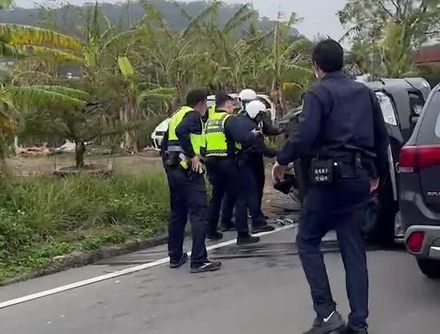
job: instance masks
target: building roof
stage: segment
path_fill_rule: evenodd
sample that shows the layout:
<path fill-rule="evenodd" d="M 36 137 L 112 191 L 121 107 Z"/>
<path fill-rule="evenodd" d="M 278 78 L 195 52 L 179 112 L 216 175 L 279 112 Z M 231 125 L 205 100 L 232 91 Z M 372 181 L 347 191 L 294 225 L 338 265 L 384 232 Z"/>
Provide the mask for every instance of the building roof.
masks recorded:
<path fill-rule="evenodd" d="M 434 45 L 426 46 L 421 48 L 413 54 L 413 62 L 417 65 L 429 64 L 436 63 L 440 63 L 440 44 L 436 44 Z"/>

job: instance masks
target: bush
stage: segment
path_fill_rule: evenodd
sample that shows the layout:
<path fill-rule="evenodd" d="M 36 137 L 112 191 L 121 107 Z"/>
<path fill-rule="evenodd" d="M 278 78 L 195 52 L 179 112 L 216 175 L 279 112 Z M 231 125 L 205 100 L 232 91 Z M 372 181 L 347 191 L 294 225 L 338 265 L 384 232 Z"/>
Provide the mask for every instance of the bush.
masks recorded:
<path fill-rule="evenodd" d="M 5 276 L 4 267 L 25 266 L 26 270 L 46 265 L 55 256 L 75 250 L 89 250 L 98 248 L 103 245 L 121 243 L 132 237 L 138 236 L 147 237 L 163 232 L 168 212 L 168 192 L 163 172 L 150 172 L 139 176 L 126 176 L 120 175 L 109 178 L 102 178 L 84 175 L 61 179 L 54 176 L 15 178 L 1 181 L 0 206 L 0 269 L 0 280 Z"/>

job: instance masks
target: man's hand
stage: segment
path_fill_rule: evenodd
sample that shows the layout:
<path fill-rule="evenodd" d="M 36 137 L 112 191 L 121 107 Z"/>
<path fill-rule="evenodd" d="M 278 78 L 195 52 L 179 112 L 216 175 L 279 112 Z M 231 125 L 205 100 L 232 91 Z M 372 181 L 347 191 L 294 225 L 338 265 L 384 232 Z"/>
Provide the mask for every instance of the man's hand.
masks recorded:
<path fill-rule="evenodd" d="M 372 193 L 376 191 L 378 189 L 379 185 L 380 179 L 370 179 L 370 193 Z"/>
<path fill-rule="evenodd" d="M 191 160 L 191 168 L 193 172 L 200 173 L 198 172 L 202 171 L 202 164 L 199 156 L 194 156 Z"/>
<path fill-rule="evenodd" d="M 282 181 L 284 180 L 284 176 L 286 172 L 289 168 L 289 166 L 283 166 L 276 162 L 273 168 L 273 173 L 275 181 Z"/>

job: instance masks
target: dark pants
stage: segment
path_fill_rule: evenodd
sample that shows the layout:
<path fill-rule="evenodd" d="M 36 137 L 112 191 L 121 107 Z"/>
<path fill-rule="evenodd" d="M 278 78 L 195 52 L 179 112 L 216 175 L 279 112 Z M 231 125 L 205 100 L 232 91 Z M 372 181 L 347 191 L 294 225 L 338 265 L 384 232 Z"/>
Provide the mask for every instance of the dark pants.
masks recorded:
<path fill-rule="evenodd" d="M 224 200 L 227 194 L 228 200 L 235 204 L 235 223 L 236 229 L 239 234 L 248 234 L 247 214 L 244 197 L 244 194 L 237 163 L 235 159 L 229 158 L 212 158 L 207 160 L 206 164 L 208 169 L 208 177 L 213 187 L 211 199 L 208 212 L 208 233 L 214 233 L 216 232 L 223 200 Z"/>
<path fill-rule="evenodd" d="M 368 316 L 368 274 L 364 242 L 361 236 L 361 226 L 366 216 L 364 203 L 369 199 L 369 182 L 367 177 L 352 179 L 336 180 L 336 185 L 312 187 L 306 196 L 301 218 L 297 240 L 300 258 L 310 287 L 316 313 L 321 319 L 331 314 L 337 308 L 331 293 L 327 274 L 320 247 L 321 241 L 328 231 L 335 229 L 346 273 L 346 287 L 351 309 L 349 320 L 350 325 L 357 327 L 363 327 L 367 325 L 366 320 Z"/>
<path fill-rule="evenodd" d="M 265 181 L 265 172 L 264 159 L 262 155 L 257 155 L 253 157 L 252 157 L 250 161 L 250 164 L 256 181 L 256 185 L 257 189 L 260 208 L 261 211 Z"/>
<path fill-rule="evenodd" d="M 251 159 L 246 159 L 241 162 L 240 167 L 240 174 L 244 185 L 246 202 L 247 208 L 249 209 L 250 215 L 252 219 L 252 224 L 254 228 L 259 227 L 267 223 L 261 210 L 261 200 L 259 188 L 259 182 L 254 171 L 253 160 Z"/>
<path fill-rule="evenodd" d="M 234 196 L 229 195 L 227 191 L 224 197 L 221 208 L 221 225 L 226 228 L 234 226 L 233 225 L 232 218 L 235 204 L 234 200 Z M 244 202 L 246 206 L 245 198 Z"/>
<path fill-rule="evenodd" d="M 207 224 L 206 220 L 207 202 L 207 194 L 204 176 L 199 174 L 190 173 L 179 166 L 174 168 L 167 168 L 166 172 L 170 191 L 170 204 L 171 212 L 168 230 L 169 235 L 168 248 L 170 259 L 172 261 L 179 261 L 182 256 L 185 231 L 188 215 L 191 223 L 192 241 L 192 246 L 191 263 L 198 264 L 204 263 L 207 259 L 207 253 L 205 243 L 205 236 Z"/>

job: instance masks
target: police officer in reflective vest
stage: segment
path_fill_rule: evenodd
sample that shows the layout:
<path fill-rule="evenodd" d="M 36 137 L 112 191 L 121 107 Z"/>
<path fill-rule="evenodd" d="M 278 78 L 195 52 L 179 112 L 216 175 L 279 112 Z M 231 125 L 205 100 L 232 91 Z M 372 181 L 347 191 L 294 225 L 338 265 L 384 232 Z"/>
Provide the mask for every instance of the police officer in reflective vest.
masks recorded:
<path fill-rule="evenodd" d="M 236 117 L 232 115 L 235 109 L 234 99 L 225 93 L 218 93 L 216 96 L 216 107 L 215 112 L 209 119 L 206 125 L 205 135 L 206 143 L 206 165 L 208 169 L 208 175 L 213 187 L 212 196 L 209 208 L 208 221 L 209 226 L 208 231 L 208 238 L 213 239 L 220 239 L 224 236 L 216 230 L 222 201 L 226 190 L 235 204 L 235 225 L 238 235 L 236 244 L 240 245 L 259 242 L 259 238 L 250 236 L 247 220 L 247 213 L 245 201 L 245 193 L 243 190 L 244 185 L 241 181 L 236 155 L 236 141 L 255 141 L 255 137 L 251 132 L 244 133 L 236 121 Z"/>
<path fill-rule="evenodd" d="M 218 270 L 221 266 L 221 262 L 210 262 L 207 257 L 207 253 L 205 245 L 207 201 L 207 192 L 204 177 L 204 167 L 201 162 L 201 155 L 205 145 L 203 126 L 201 118 L 207 109 L 207 94 L 202 90 L 195 90 L 188 93 L 185 105 L 172 116 L 169 124 L 168 133 L 165 137 L 164 146 L 164 155 L 163 159 L 169 185 L 171 214 L 168 231 L 169 235 L 169 244 L 170 268 L 180 268 L 187 260 L 188 256 L 183 251 L 184 234 L 188 216 L 190 220 L 192 236 L 191 273 L 195 273 Z"/>
<path fill-rule="evenodd" d="M 305 94 L 300 123 L 297 135 L 290 138 L 278 155 L 274 173 L 277 180 L 282 180 L 288 164 L 300 158 L 315 156 L 310 165 L 311 186 L 305 196 L 297 238 L 297 244 L 301 261 L 309 284 L 317 317 L 307 334 L 326 334 L 335 332 L 349 334 L 367 334 L 368 300 L 368 276 L 365 247 L 361 234 L 361 226 L 366 218 L 366 205 L 369 200 L 370 191 L 377 187 L 376 174 L 386 173 L 388 137 L 380 107 L 374 93 L 363 84 L 354 81 L 342 73 L 344 53 L 342 47 L 334 40 L 325 40 L 318 43 L 314 49 L 312 58 L 317 76 L 321 79 L 310 91 Z M 346 327 L 338 311 L 332 296 L 320 246 L 322 238 L 332 229 L 336 230 L 339 245 L 346 272 L 346 287 L 351 310 Z"/>

